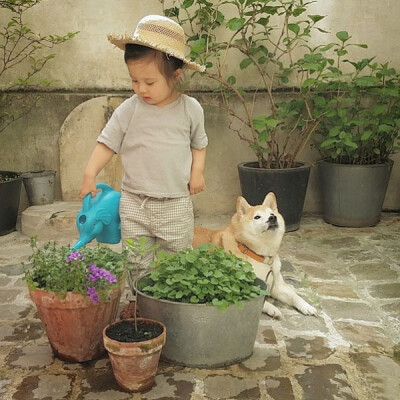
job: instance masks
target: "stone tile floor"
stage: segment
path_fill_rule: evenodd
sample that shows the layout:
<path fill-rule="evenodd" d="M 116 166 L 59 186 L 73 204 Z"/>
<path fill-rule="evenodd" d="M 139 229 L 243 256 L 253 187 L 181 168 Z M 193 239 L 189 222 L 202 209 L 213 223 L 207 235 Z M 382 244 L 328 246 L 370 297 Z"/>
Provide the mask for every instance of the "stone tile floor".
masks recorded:
<path fill-rule="evenodd" d="M 324 400 L 359 400 L 370 399 L 395 400 L 400 398 L 400 219 L 399 213 L 383 213 L 381 222 L 375 227 L 359 229 L 339 228 L 324 223 L 319 216 L 304 216 L 300 230 L 285 235 L 281 253 L 285 278 L 318 309 L 317 317 L 306 317 L 283 305 L 275 302 L 283 311 L 283 320 L 273 320 L 266 316 L 262 316 L 254 352 L 251 358 L 239 364 L 217 369 L 194 369 L 161 363 L 154 387 L 145 393 L 129 394 L 118 390 L 107 356 L 91 362 L 81 364 L 64 362 L 54 357 L 22 278 L 21 262 L 26 261 L 30 253 L 29 238 L 17 232 L 0 237 L 0 398 L 4 400 L 53 399 L 89 400 L 158 399 L 203 400 L 225 399 Z M 214 226 L 227 221 L 227 215 L 211 219 Z M 208 219 L 198 221 L 210 225 Z M 127 302 L 125 293 L 121 305 Z"/>

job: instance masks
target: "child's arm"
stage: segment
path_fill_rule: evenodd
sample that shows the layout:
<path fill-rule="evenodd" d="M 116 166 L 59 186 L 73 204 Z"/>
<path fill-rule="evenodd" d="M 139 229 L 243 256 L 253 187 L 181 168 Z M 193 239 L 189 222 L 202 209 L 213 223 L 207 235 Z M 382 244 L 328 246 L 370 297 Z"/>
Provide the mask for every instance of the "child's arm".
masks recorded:
<path fill-rule="evenodd" d="M 85 170 L 82 184 L 80 190 L 80 198 L 84 198 L 86 194 L 91 193 L 92 197 L 96 196 L 97 191 L 96 186 L 96 177 L 97 175 L 111 159 L 114 155 L 114 151 L 102 143 L 97 143 L 97 144 L 92 153 Z"/>
<path fill-rule="evenodd" d="M 200 149 L 191 148 L 192 156 L 192 162 L 190 178 L 189 186 L 190 194 L 195 194 L 205 190 L 205 180 L 203 175 L 205 163 L 206 153 L 206 148 Z"/>

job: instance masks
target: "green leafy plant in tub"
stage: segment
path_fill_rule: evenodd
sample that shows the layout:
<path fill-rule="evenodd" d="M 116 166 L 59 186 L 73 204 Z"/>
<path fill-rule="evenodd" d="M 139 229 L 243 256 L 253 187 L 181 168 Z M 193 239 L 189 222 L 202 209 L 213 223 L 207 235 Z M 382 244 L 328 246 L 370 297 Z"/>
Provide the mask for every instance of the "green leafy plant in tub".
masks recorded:
<path fill-rule="evenodd" d="M 216 245 L 202 245 L 195 249 L 187 249 L 171 254 L 161 251 L 157 253 L 153 271 L 148 276 L 141 279 L 139 290 L 155 298 L 163 299 L 178 302 L 198 304 L 210 304 L 224 310 L 231 305 L 243 306 L 243 301 L 263 295 L 269 294 L 255 283 L 256 276 L 250 263 L 239 258 L 230 252 L 228 253 Z"/>

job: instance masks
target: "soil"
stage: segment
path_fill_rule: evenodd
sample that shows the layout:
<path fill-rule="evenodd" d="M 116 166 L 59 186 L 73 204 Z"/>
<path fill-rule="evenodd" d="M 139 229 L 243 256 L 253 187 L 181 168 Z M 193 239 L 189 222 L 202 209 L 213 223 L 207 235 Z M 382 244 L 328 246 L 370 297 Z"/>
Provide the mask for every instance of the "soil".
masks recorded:
<path fill-rule="evenodd" d="M 106 335 L 111 339 L 121 342 L 140 342 L 152 339 L 160 335 L 163 331 L 163 327 L 161 325 L 145 322 L 147 321 L 137 321 L 137 331 L 135 331 L 134 321 L 123 320 L 109 327 L 106 331 Z"/>

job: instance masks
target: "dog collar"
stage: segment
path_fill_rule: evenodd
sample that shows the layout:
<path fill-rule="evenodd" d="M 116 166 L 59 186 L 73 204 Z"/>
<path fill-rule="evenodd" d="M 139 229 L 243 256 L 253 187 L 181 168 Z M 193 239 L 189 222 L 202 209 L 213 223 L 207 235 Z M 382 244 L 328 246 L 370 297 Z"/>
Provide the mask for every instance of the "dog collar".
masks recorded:
<path fill-rule="evenodd" d="M 245 245 L 241 243 L 238 243 L 238 248 L 242 253 L 259 262 L 263 262 L 265 261 L 265 257 L 261 256 L 258 254 L 254 252 Z"/>

